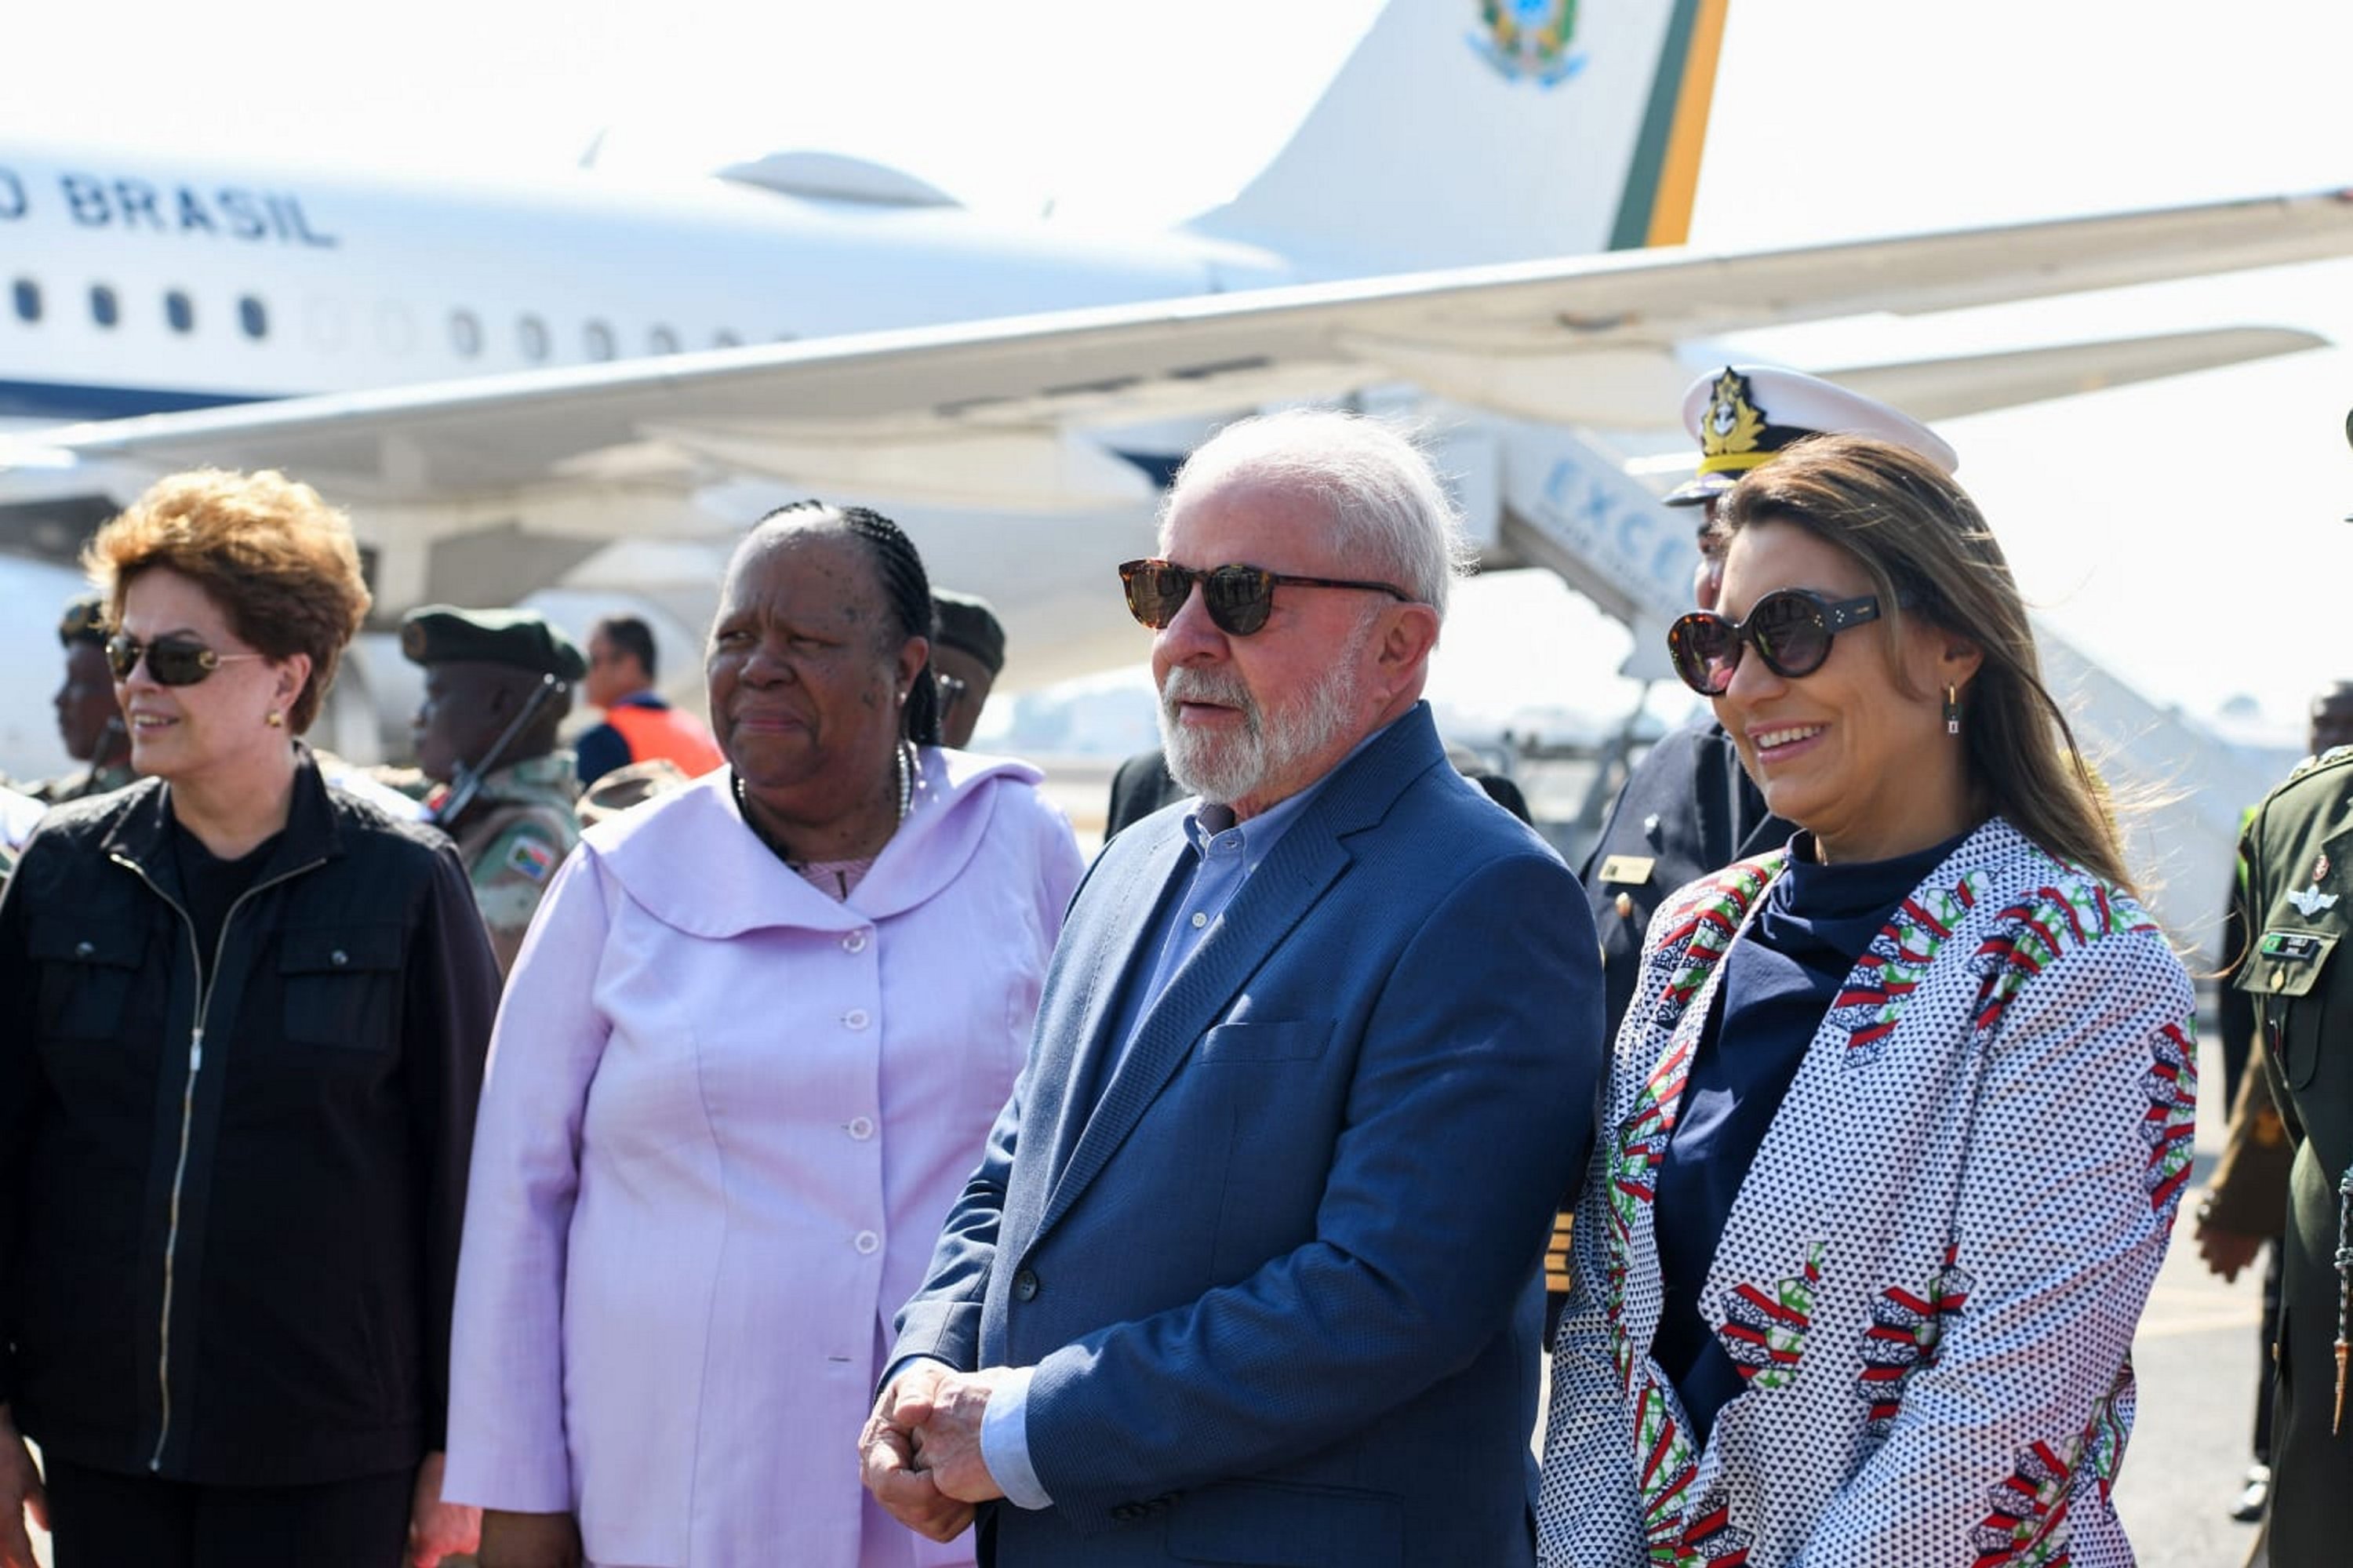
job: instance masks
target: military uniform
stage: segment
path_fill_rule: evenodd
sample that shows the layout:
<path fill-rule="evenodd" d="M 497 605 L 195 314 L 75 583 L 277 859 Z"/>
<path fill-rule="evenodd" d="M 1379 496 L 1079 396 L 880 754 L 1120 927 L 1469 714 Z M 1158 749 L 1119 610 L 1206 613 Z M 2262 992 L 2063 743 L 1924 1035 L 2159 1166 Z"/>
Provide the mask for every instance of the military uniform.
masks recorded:
<path fill-rule="evenodd" d="M 1742 768 L 1733 740 L 1710 715 L 1703 714 L 1657 741 L 1630 775 L 1580 874 L 1600 941 L 1605 971 L 1607 1025 L 1613 1039 L 1639 978 L 1643 940 L 1651 915 L 1669 895 L 1694 880 L 1786 842 L 1797 828 L 1768 811 L 1761 793 Z"/>
<path fill-rule="evenodd" d="M 2247 835 L 2248 903 L 2256 940 L 2232 983 L 2254 1001 L 2258 1025 L 2256 1045 L 2292 1155 L 2284 1248 L 2284 1299 L 2276 1352 L 2270 1560 L 2282 1565 L 2340 1561 L 2353 1531 L 2353 1428 L 2337 1422 L 2340 1377 L 2335 1347 L 2345 1306 L 2345 1281 L 2336 1260 L 2345 1217 L 2339 1187 L 2353 1169 L 2353 747 L 2339 747 L 2304 767 L 2261 806 Z"/>
<path fill-rule="evenodd" d="M 67 655 L 67 681 L 58 696 L 60 733 L 69 751 L 86 763 L 55 778 L 22 787 L 24 793 L 52 806 L 111 792 L 134 783 L 138 777 L 130 765 L 127 736 L 110 688 L 100 688 L 106 673 L 102 664 L 78 682 L 74 670 L 79 649 L 86 647 L 102 655 L 109 635 L 105 601 L 95 594 L 80 596 L 66 605 L 57 628 L 58 641 Z M 108 715 L 104 729 L 95 736 L 80 733 L 93 701 Z M 90 757 L 103 757 L 110 749 L 118 753 L 115 762 L 87 766 Z"/>
<path fill-rule="evenodd" d="M 569 750 L 558 750 L 487 774 L 452 832 L 503 974 L 510 970 L 533 914 L 558 865 L 581 835 L 575 806 L 577 786 L 575 758 Z"/>
<path fill-rule="evenodd" d="M 499 737 L 467 741 L 452 782 L 436 789 L 424 800 L 427 817 L 450 832 L 465 864 L 502 975 L 510 971 L 537 907 L 562 861 L 579 838 L 577 759 L 569 749 L 553 749 L 505 762 L 512 745 L 544 745 L 547 732 L 530 724 L 535 714 L 547 725 L 551 710 L 539 705 L 552 695 L 560 705 L 586 670 L 586 661 L 570 640 L 541 616 L 525 610 L 471 610 L 435 605 L 413 609 L 404 620 L 401 635 L 404 656 L 421 665 L 494 665 L 543 678 Z M 432 705 L 433 676 L 427 674 L 428 708 Z M 467 770 L 487 768 L 470 782 Z M 419 735 L 448 733 L 435 727 Z"/>
<path fill-rule="evenodd" d="M 34 798 L 52 805 L 103 794 L 126 787 L 136 780 L 138 776 L 127 761 L 95 768 L 81 768 L 31 786 L 26 792 Z"/>

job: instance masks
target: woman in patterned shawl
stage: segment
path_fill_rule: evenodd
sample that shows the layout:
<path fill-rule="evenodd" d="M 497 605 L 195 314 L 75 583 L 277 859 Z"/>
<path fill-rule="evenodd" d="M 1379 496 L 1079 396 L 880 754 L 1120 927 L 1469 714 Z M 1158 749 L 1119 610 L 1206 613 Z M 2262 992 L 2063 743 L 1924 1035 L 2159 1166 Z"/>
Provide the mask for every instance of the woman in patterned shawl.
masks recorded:
<path fill-rule="evenodd" d="M 1603 1126 L 1575 1228 L 1576 1287 L 1557 1338 L 1540 1513 L 1546 1564 L 1959 1565 L 2131 1563 L 2110 1493 L 2135 1403 L 2127 1351 L 2187 1179 L 2195 1090 L 2189 979 L 2128 889 L 2115 827 L 2046 688 L 2014 578 L 1975 505 L 1947 475 L 1899 448 L 1859 438 L 1820 438 L 1753 471 L 1727 494 L 1716 523 L 1728 549 L 1719 609 L 1683 617 L 1669 636 L 1679 673 L 1713 703 L 1773 811 L 1802 827 L 1789 845 L 1682 889 L 1651 925 L 1637 995 L 1616 1043 Z"/>

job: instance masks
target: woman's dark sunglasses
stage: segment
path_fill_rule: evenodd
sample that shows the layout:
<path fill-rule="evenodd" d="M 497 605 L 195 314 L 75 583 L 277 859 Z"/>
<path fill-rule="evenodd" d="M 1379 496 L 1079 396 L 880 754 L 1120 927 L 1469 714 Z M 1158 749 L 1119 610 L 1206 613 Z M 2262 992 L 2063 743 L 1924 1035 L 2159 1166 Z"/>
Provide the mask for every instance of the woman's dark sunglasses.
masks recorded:
<path fill-rule="evenodd" d="M 144 657 L 151 678 L 161 685 L 178 687 L 200 683 L 225 662 L 267 658 L 261 653 L 222 654 L 193 640 L 167 636 L 145 644 L 120 631 L 108 639 L 104 648 L 108 663 L 117 681 L 127 681 Z"/>
<path fill-rule="evenodd" d="M 1754 604 L 1746 621 L 1736 622 L 1711 611 L 1695 611 L 1679 618 L 1667 631 L 1671 659 L 1680 678 L 1695 692 L 1711 697 L 1724 694 L 1742 657 L 1744 643 L 1754 647 L 1767 668 L 1783 678 L 1795 679 L 1812 673 L 1823 664 L 1839 632 L 1879 619 L 1881 603 L 1875 595 L 1834 601 L 1810 590 L 1788 588 L 1766 594 Z"/>
<path fill-rule="evenodd" d="M 1269 617 L 1277 586 L 1355 589 L 1384 593 L 1401 602 L 1416 602 L 1405 590 L 1385 582 L 1282 575 L 1248 565 L 1230 564 L 1205 569 L 1189 568 L 1164 559 L 1147 558 L 1124 562 L 1118 568 L 1131 613 L 1144 627 L 1164 629 L 1178 614 L 1198 581 L 1202 587 L 1205 607 L 1214 626 L 1231 636 L 1248 636 L 1262 629 Z"/>

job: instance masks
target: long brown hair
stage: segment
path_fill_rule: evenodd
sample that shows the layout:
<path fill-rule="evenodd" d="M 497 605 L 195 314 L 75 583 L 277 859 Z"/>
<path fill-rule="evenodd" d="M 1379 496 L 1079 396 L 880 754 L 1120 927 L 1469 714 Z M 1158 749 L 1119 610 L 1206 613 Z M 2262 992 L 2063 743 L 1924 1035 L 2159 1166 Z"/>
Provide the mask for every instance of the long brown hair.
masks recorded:
<path fill-rule="evenodd" d="M 1870 575 L 1883 608 L 1894 679 L 1914 697 L 1894 654 L 1908 614 L 1977 645 L 1984 657 L 1962 704 L 1962 741 L 1968 780 L 1979 800 L 2053 856 L 2083 866 L 2118 885 L 2130 886 L 2116 828 L 2062 710 L 2044 683 L 2028 614 L 2005 556 L 1974 502 L 1946 472 L 1904 448 L 1859 436 L 1823 436 L 1802 440 L 1742 478 L 1721 503 L 1714 528 L 1727 537 L 1746 526 L 1776 521 L 1794 524 L 1852 555 Z"/>

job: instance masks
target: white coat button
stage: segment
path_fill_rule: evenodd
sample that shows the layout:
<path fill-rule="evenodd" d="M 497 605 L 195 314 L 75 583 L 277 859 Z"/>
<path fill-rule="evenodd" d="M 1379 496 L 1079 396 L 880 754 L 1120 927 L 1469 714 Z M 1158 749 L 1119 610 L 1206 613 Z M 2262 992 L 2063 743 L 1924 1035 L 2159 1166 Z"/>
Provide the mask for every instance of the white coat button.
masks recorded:
<path fill-rule="evenodd" d="M 860 1116 L 847 1125 L 845 1129 L 853 1139 L 865 1140 L 872 1137 L 874 1130 L 874 1124 L 870 1118 Z"/>
<path fill-rule="evenodd" d="M 877 1251 L 881 1245 L 881 1239 L 875 1233 L 869 1231 L 861 1231 L 854 1239 L 853 1245 L 858 1252 L 862 1255 L 871 1255 Z"/>
<path fill-rule="evenodd" d="M 1195 912 L 1191 916 L 1191 926 L 1197 929 L 1204 927 L 1208 921 L 1205 912 Z"/>
<path fill-rule="evenodd" d="M 870 1021 L 868 1012 L 860 1009 L 853 1009 L 845 1013 L 842 1018 L 843 1024 L 852 1030 L 861 1030 L 867 1027 Z"/>
<path fill-rule="evenodd" d="M 862 952 L 868 945 L 868 934 L 864 929 L 850 932 L 843 938 L 841 946 L 845 951 L 853 955 Z"/>

